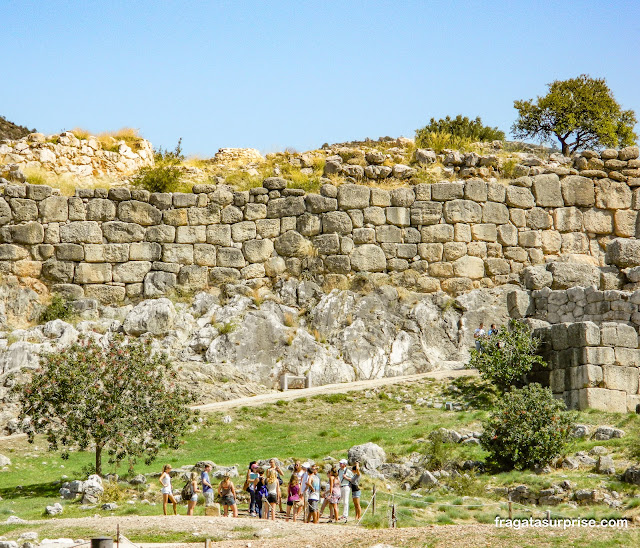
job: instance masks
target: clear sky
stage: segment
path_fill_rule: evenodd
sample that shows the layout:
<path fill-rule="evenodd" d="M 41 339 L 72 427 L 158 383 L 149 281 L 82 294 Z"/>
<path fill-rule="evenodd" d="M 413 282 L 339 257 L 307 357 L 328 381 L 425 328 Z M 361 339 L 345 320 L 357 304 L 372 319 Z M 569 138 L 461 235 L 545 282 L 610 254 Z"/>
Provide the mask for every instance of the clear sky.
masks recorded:
<path fill-rule="evenodd" d="M 411 136 L 432 117 L 455 115 L 481 116 L 484 123 L 507 131 L 517 115 L 512 101 L 544 94 L 548 83 L 585 73 L 605 78 L 622 106 L 640 112 L 640 1 L 556 1 L 514 0 L 509 2 L 471 1 L 254 1 L 203 2 L 181 1 L 54 1 L 0 0 L 2 75 L 0 83 L 0 114 L 12 121 L 50 134 L 78 126 L 96 132 L 128 126 L 138 128 L 154 145 L 172 148 L 181 136 L 186 153 L 212 156 L 220 146 L 255 147 L 266 153 L 288 147 L 304 150 L 335 142 L 383 136 Z"/>

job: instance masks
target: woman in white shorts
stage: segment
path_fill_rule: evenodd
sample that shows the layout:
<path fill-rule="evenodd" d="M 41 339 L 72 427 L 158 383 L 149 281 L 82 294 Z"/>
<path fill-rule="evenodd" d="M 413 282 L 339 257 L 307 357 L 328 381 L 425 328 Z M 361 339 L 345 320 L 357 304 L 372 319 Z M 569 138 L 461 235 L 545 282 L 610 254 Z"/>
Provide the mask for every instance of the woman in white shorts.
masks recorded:
<path fill-rule="evenodd" d="M 163 468 L 163 471 L 159 479 L 162 486 L 161 492 L 163 500 L 163 509 L 164 515 L 167 515 L 167 505 L 168 501 L 171 501 L 173 505 L 174 515 L 177 515 L 177 503 L 173 495 L 170 472 L 171 472 L 171 465 L 165 464 Z"/>
<path fill-rule="evenodd" d="M 199 491 L 197 481 L 198 477 L 196 473 L 192 472 L 190 475 L 191 491 L 191 496 L 188 502 L 187 515 L 192 516 L 194 512 L 194 509 L 197 503 Z"/>

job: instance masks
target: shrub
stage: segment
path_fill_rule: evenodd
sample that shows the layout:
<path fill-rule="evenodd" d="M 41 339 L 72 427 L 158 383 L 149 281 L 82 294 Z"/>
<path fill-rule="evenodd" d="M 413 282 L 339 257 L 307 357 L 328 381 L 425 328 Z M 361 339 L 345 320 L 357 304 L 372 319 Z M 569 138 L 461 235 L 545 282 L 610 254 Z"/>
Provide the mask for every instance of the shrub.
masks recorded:
<path fill-rule="evenodd" d="M 431 118 L 429 124 L 424 127 L 416 131 L 416 145 L 420 147 L 426 147 L 431 133 L 438 134 L 448 134 L 455 138 L 467 139 L 471 142 L 501 140 L 505 140 L 505 133 L 496 127 L 491 127 L 483 125 L 481 118 L 477 116 L 473 121 L 466 117 L 459 115 L 452 119 L 448 116 L 443 119 L 435 120 L 435 118 Z"/>
<path fill-rule="evenodd" d="M 155 166 L 141 168 L 133 179 L 133 185 L 137 187 L 145 189 L 151 192 L 173 192 L 177 191 L 182 177 L 182 172 L 179 166 L 184 159 L 181 147 L 181 138 L 173 151 L 165 150 L 161 148 L 154 153 Z"/>
<path fill-rule="evenodd" d="M 472 349 L 469 367 L 478 369 L 482 377 L 496 385 L 500 390 L 505 391 L 513 387 L 521 387 L 527 384 L 527 374 L 536 363 L 546 367 L 546 362 L 540 357 L 536 355 L 540 340 L 532 336 L 530 329 L 523 323 L 516 320 L 510 320 L 508 327 L 500 329 L 497 334 L 483 338 L 481 342 L 481 350 Z"/>
<path fill-rule="evenodd" d="M 443 467 L 447 460 L 449 452 L 446 446 L 447 438 L 446 433 L 439 429 L 433 431 L 430 433 L 426 447 L 426 458 L 425 465 L 428 470 L 437 470 Z"/>
<path fill-rule="evenodd" d="M 40 322 L 45 323 L 56 319 L 67 320 L 73 315 L 73 310 L 69 301 L 68 301 L 63 297 L 59 295 L 53 295 L 51 301 L 42 312 L 40 316 Z"/>
<path fill-rule="evenodd" d="M 440 154 L 445 149 L 467 150 L 471 147 L 472 140 L 466 137 L 456 136 L 450 133 L 437 131 L 435 132 L 426 132 L 417 136 L 416 141 L 417 145 L 422 148 L 429 148 Z"/>
<path fill-rule="evenodd" d="M 547 465 L 555 457 L 564 452 L 573 426 L 573 415 L 567 412 L 563 402 L 554 398 L 550 390 L 535 383 L 520 389 L 515 389 L 505 394 L 502 400 L 484 423 L 484 431 L 481 438 L 481 444 L 489 453 L 489 461 L 502 468 L 511 469 L 521 469 Z"/>

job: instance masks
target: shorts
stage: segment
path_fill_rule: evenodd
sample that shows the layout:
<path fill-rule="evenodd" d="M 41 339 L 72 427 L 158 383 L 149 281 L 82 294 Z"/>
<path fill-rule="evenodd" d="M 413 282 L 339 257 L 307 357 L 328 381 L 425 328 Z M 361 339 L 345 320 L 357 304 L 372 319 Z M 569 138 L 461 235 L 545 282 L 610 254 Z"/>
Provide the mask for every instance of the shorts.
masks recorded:
<path fill-rule="evenodd" d="M 287 506 L 299 506 L 301 501 L 299 500 L 287 500 Z"/>
<path fill-rule="evenodd" d="M 227 495 L 223 497 L 222 496 L 221 501 L 222 505 L 229 506 L 235 505 L 235 500 L 233 496 L 234 495 Z"/>
<path fill-rule="evenodd" d="M 210 506 L 214 504 L 214 494 L 213 490 L 209 490 L 203 493 L 205 500 L 205 504 L 206 506 Z"/>
<path fill-rule="evenodd" d="M 190 499 L 190 501 L 197 502 L 198 498 L 198 495 L 197 494 L 193 494 Z"/>
<path fill-rule="evenodd" d="M 359 499 L 360 497 L 361 491 L 359 490 L 353 490 L 352 493 L 352 499 Z"/>
<path fill-rule="evenodd" d="M 172 491 L 171 488 L 167 487 L 163 487 L 161 490 L 162 495 L 163 494 L 172 495 Z"/>
<path fill-rule="evenodd" d="M 277 494 L 269 494 L 267 497 L 267 502 L 272 504 L 277 503 Z"/>
<path fill-rule="evenodd" d="M 309 499 L 308 502 L 309 512 L 317 512 L 318 510 L 318 505 L 319 501 L 317 500 L 313 500 Z"/>

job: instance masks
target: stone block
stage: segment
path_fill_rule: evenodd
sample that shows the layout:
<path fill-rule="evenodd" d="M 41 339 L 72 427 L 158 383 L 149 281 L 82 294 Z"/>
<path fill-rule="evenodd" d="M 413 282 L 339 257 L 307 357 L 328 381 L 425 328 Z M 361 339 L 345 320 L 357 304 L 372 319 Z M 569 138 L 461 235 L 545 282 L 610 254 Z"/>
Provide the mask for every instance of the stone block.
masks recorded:
<path fill-rule="evenodd" d="M 173 194 L 173 203 L 174 207 L 179 208 L 187 208 L 196 206 L 197 200 L 197 195 L 190 193 L 191 194 L 177 192 Z"/>
<path fill-rule="evenodd" d="M 472 179 L 465 182 L 464 193 L 464 198 L 478 202 L 486 202 L 488 194 L 487 183 L 480 179 Z"/>
<path fill-rule="evenodd" d="M 593 180 L 585 177 L 575 175 L 571 175 L 562 179 L 561 183 L 562 195 L 565 206 L 591 207 L 595 205 L 595 189 Z"/>
<path fill-rule="evenodd" d="M 411 206 L 414 202 L 416 198 L 413 188 L 404 187 L 392 189 L 390 192 L 391 204 L 389 205 L 396 207 L 407 208 Z"/>
<path fill-rule="evenodd" d="M 442 218 L 443 208 L 442 203 L 433 201 L 417 201 L 412 204 L 410 211 L 411 224 L 420 226 L 431 225 L 439 223 Z"/>
<path fill-rule="evenodd" d="M 503 203 L 491 202 L 487 202 L 482 205 L 482 222 L 486 223 L 505 224 L 509 222 L 509 210 Z"/>
<path fill-rule="evenodd" d="M 467 247 L 466 243 L 462 242 L 446 242 L 443 246 L 443 256 L 445 261 L 453 261 L 467 254 Z"/>
<path fill-rule="evenodd" d="M 539 207 L 536 207 L 531 209 L 526 212 L 526 226 L 531 229 L 537 230 L 544 229 L 548 229 L 552 227 L 553 223 L 552 216 L 546 210 Z"/>
<path fill-rule="evenodd" d="M 431 192 L 432 200 L 437 201 L 445 201 L 464 198 L 464 183 L 460 182 L 440 182 L 431 185 Z"/>
<path fill-rule="evenodd" d="M 504 246 L 516 246 L 518 242 L 518 231 L 516 227 L 512 225 L 508 224 L 504 224 L 497 227 L 497 238 L 499 243 Z"/>
<path fill-rule="evenodd" d="M 444 204 L 443 215 L 447 223 L 477 223 L 481 221 L 482 217 L 482 207 L 476 202 L 469 200 L 461 200 L 457 199 L 448 201 Z"/>
<path fill-rule="evenodd" d="M 95 221 L 76 221 L 60 226 L 60 238 L 62 242 L 71 243 L 102 243 L 102 236 L 103 234 L 99 224 Z"/>
<path fill-rule="evenodd" d="M 110 200 L 119 201 L 130 200 L 131 196 L 130 190 L 126 188 L 119 187 L 117 188 L 113 188 L 109 189 L 108 193 L 108 197 Z"/>
<path fill-rule="evenodd" d="M 390 225 L 384 225 L 376 227 L 376 240 L 380 243 L 401 243 L 403 235 L 402 234 L 402 230 L 398 227 Z"/>
<path fill-rule="evenodd" d="M 279 255 L 286 257 L 301 257 L 308 256 L 312 250 L 311 242 L 294 230 L 290 230 L 275 239 L 275 248 Z"/>
<path fill-rule="evenodd" d="M 220 247 L 217 251 L 217 256 L 216 258 L 217 266 L 231 268 L 243 268 L 246 264 L 244 256 L 240 249 L 229 247 Z"/>
<path fill-rule="evenodd" d="M 68 218 L 68 198 L 61 196 L 50 196 L 39 203 L 39 211 L 40 217 L 43 223 L 58 222 L 65 222 Z"/>
<path fill-rule="evenodd" d="M 599 347 L 584 347 L 578 350 L 578 360 L 579 364 L 588 364 L 601 365 L 614 363 L 615 358 L 613 349 L 609 347 L 601 346 Z"/>
<path fill-rule="evenodd" d="M 510 291 L 507 295 L 507 307 L 510 317 L 517 319 L 525 318 L 533 313 L 534 310 L 533 301 L 530 296 L 526 291 L 519 290 Z"/>
<path fill-rule="evenodd" d="M 180 226 L 176 228 L 176 237 L 175 241 L 180 244 L 203 243 L 207 241 L 206 228 L 205 226 Z M 232 230 L 236 225 L 232 225 Z"/>
<path fill-rule="evenodd" d="M 543 266 L 531 266 L 524 269 L 522 275 L 524 283 L 526 288 L 532 290 L 537 290 L 546 287 L 550 287 L 553 281 L 553 275 Z"/>
<path fill-rule="evenodd" d="M 386 258 L 381 248 L 372 244 L 364 244 L 366 245 L 356 246 L 350 256 L 351 266 L 355 271 L 370 272 L 378 272 L 386 270 Z"/>
<path fill-rule="evenodd" d="M 326 255 L 335 254 L 339 253 L 340 249 L 340 237 L 336 234 L 323 234 L 313 238 L 313 245 L 318 251 L 319 255 Z"/>
<path fill-rule="evenodd" d="M 148 273 L 144 280 L 143 286 L 143 290 L 145 297 L 155 297 L 164 295 L 175 287 L 177 283 L 177 277 L 175 273 L 160 271 L 153 271 Z"/>
<path fill-rule="evenodd" d="M 441 261 L 443 257 L 443 243 L 422 243 L 418 245 L 418 252 L 421 258 L 425 260 L 430 263 Z"/>
<path fill-rule="evenodd" d="M 105 263 L 80 263 L 76 266 L 74 280 L 75 284 L 100 284 L 112 281 L 112 268 L 111 264 Z"/>
<path fill-rule="evenodd" d="M 86 219 L 90 221 L 110 221 L 116 219 L 116 206 L 114 202 L 107 199 L 95 198 L 89 200 L 86 205 Z"/>
<path fill-rule="evenodd" d="M 348 274 L 351 272 L 351 268 L 350 257 L 343 255 L 329 255 L 324 260 L 325 267 L 328 272 L 343 274 Z"/>
<path fill-rule="evenodd" d="M 375 229 L 371 228 L 359 228 L 353 230 L 353 240 L 355 244 L 375 243 L 376 237 Z"/>
<path fill-rule="evenodd" d="M 176 227 L 169 225 L 157 225 L 146 228 L 144 239 L 148 242 L 167 243 L 172 243 L 175 241 Z"/>
<path fill-rule="evenodd" d="M 242 251 L 247 261 L 251 263 L 258 263 L 263 262 L 270 258 L 274 250 L 274 245 L 272 241 L 264 239 L 262 240 L 257 240 L 253 240 L 245 241 L 242 247 Z"/>
<path fill-rule="evenodd" d="M 133 283 L 142 283 L 146 275 L 151 269 L 151 262 L 147 261 L 129 261 L 129 262 L 118 264 L 113 267 L 113 271 L 112 273 L 114 282 Z"/>
<path fill-rule="evenodd" d="M 410 210 L 406 207 L 387 207 L 385 211 L 386 213 L 387 222 L 394 225 L 399 226 L 409 226 L 411 222 Z"/>
<path fill-rule="evenodd" d="M 162 261 L 168 263 L 193 264 L 194 260 L 193 244 L 163 244 L 162 248 Z M 241 254 L 240 250 L 237 250 Z"/>
<path fill-rule="evenodd" d="M 585 231 L 596 234 L 609 234 L 613 232 L 613 213 L 610 211 L 595 209 L 590 209 L 585 212 L 583 218 Z"/>
<path fill-rule="evenodd" d="M 421 183 L 414 186 L 414 190 L 416 197 L 416 201 L 429 201 L 432 199 L 431 186 L 433 186 L 429 183 Z M 373 202 L 373 192 L 372 194 L 372 204 Z M 385 205 L 390 205 L 389 203 Z"/>
<path fill-rule="evenodd" d="M 257 232 L 255 222 L 251 221 L 244 221 L 231 225 L 231 232 L 233 241 L 239 243 L 248 240 L 256 238 Z M 202 241 L 206 241 L 206 239 Z"/>
<path fill-rule="evenodd" d="M 625 324 L 613 322 L 606 322 L 601 325 L 601 341 L 603 346 L 621 347 L 634 349 L 638 348 L 638 336 L 634 327 Z M 613 363 L 612 359 L 609 363 Z"/>
<path fill-rule="evenodd" d="M 333 211 L 322 214 L 322 231 L 326 234 L 334 233 L 343 235 L 352 233 L 353 228 L 353 224 L 349 215 L 343 211 Z"/>
<path fill-rule="evenodd" d="M 565 388 L 572 390 L 578 390 L 587 388 L 600 386 L 603 381 L 603 369 L 601 366 L 589 364 L 572 367 L 567 368 L 568 378 L 568 382 Z M 565 382 L 566 380 L 567 375 L 565 375 Z"/>
<path fill-rule="evenodd" d="M 55 244 L 55 255 L 57 260 L 62 261 L 83 261 L 85 253 L 82 245 L 69 243 Z"/>
<path fill-rule="evenodd" d="M 287 197 L 270 200 L 267 206 L 267 218 L 278 218 L 296 216 L 303 214 L 306 210 L 305 200 L 303 196 L 289 196 Z"/>
<path fill-rule="evenodd" d="M 166 210 L 170 208 L 172 204 L 172 195 L 169 193 L 161 193 L 151 193 L 149 199 L 149 203 L 157 208 L 161 210 Z"/>
<path fill-rule="evenodd" d="M 106 262 L 111 263 L 125 262 L 129 260 L 129 244 L 125 243 L 116 243 L 112 244 L 84 244 L 84 261 L 94 263 Z"/>
<path fill-rule="evenodd" d="M 488 242 L 495 242 L 497 239 L 497 230 L 495 224 L 476 224 L 471 226 L 472 239 Z"/>
<path fill-rule="evenodd" d="M 242 210 L 235 206 L 230 205 L 223 208 L 220 213 L 220 222 L 224 224 L 231 224 L 238 223 L 242 221 L 244 217 Z M 281 211 L 283 208 L 278 209 L 278 205 L 282 205 L 282 201 L 274 207 L 274 211 Z M 273 217 L 277 217 L 277 215 L 273 215 Z M 284 198 L 280 200 L 285 200 Z"/>
<path fill-rule="evenodd" d="M 578 401 L 578 409 L 582 410 L 589 409 L 595 409 L 608 412 L 623 413 L 627 413 L 627 402 L 626 393 L 622 391 L 611 390 L 603 388 L 586 388 L 579 390 Z"/>
<path fill-rule="evenodd" d="M 384 189 L 376 188 L 371 188 L 370 202 L 371 206 L 383 207 L 382 208 L 391 206 L 391 196 L 389 191 Z M 429 194 L 430 197 L 430 191 Z"/>
<path fill-rule="evenodd" d="M 145 235 L 145 228 L 135 223 L 129 223 L 118 221 L 110 221 L 102 224 L 102 229 L 105 237 L 108 241 L 116 243 L 127 243 L 144 240 Z"/>
<path fill-rule="evenodd" d="M 193 291 L 202 290 L 208 287 L 208 270 L 206 266 L 190 265 L 181 267 L 177 277 L 177 284 L 189 291 Z"/>
<path fill-rule="evenodd" d="M 305 198 L 306 207 L 309 212 L 317 214 L 337 210 L 338 204 L 337 199 L 323 196 L 316 194 L 308 194 Z"/>
<path fill-rule="evenodd" d="M 159 243 L 145 242 L 134 242 L 129 245 L 129 260 L 136 261 L 155 261 L 160 259 L 162 251 L 162 247 Z M 125 243 L 120 245 L 126 245 Z"/>
<path fill-rule="evenodd" d="M 596 207 L 603 209 L 627 209 L 631 208 L 632 202 L 632 193 L 630 188 L 627 183 L 613 181 L 609 179 L 603 179 L 596 181 L 595 186 L 596 199 L 595 203 Z"/>
<path fill-rule="evenodd" d="M 519 186 L 510 185 L 506 187 L 506 202 L 508 206 L 525 209 L 529 209 L 535 206 L 534 198 L 531 192 L 528 188 L 519 187 Z"/>
<path fill-rule="evenodd" d="M 273 238 L 277 237 L 280 233 L 280 221 L 277 219 L 261 219 L 256 221 L 256 230 L 258 235 L 264 238 Z"/>
<path fill-rule="evenodd" d="M 640 350 L 631 348 L 619 347 L 614 348 L 615 359 L 614 362 L 617 365 L 633 367 L 640 367 Z"/>
<path fill-rule="evenodd" d="M 522 247 L 540 247 L 541 243 L 541 237 L 539 231 L 530 230 L 526 230 L 518 233 L 518 245 Z"/>
<path fill-rule="evenodd" d="M 453 264 L 454 275 L 457 277 L 465 277 L 471 279 L 481 279 L 485 276 L 484 262 L 481 258 L 469 256 L 465 256 L 456 260 Z"/>
<path fill-rule="evenodd" d="M 232 242 L 231 227 L 230 225 L 209 225 L 206 230 L 206 242 L 210 244 L 220 245 L 221 246 L 230 247 Z"/>
<path fill-rule="evenodd" d="M 14 222 L 31 221 L 35 221 L 38 217 L 38 206 L 36 201 L 20 198 L 12 198 L 9 202 L 13 215 Z"/>
<path fill-rule="evenodd" d="M 628 394 L 638 394 L 639 378 L 639 369 L 636 367 L 628 367 L 616 365 L 603 365 L 604 383 L 605 387 L 612 390 L 619 390 L 624 391 Z"/>
<path fill-rule="evenodd" d="M 598 268 L 592 265 L 576 263 L 552 262 L 547 267 L 553 276 L 553 280 L 552 289 L 567 289 L 575 286 L 586 287 L 599 287 L 600 277 L 600 272 Z"/>
<path fill-rule="evenodd" d="M 536 203 L 540 207 L 563 207 L 564 204 L 559 177 L 555 174 L 545 174 L 532 177 L 532 188 Z"/>
<path fill-rule="evenodd" d="M 583 215 L 581 211 L 574 207 L 557 208 L 554 212 L 554 222 L 556 230 L 563 232 L 570 232 L 582 230 L 583 224 Z"/>
<path fill-rule="evenodd" d="M 86 299 L 94 299 L 105 305 L 111 305 L 114 303 L 123 301 L 126 295 L 126 291 L 125 287 L 112 285 L 94 284 L 84 285 L 84 291 Z"/>
<path fill-rule="evenodd" d="M 452 225 L 446 224 L 436 224 L 438 225 L 422 226 L 421 233 L 422 242 L 427 243 L 440 243 L 449 241 L 453 241 L 454 229 Z"/>
<path fill-rule="evenodd" d="M 597 325 L 590 321 L 582 322 L 573 323 L 568 326 L 568 344 L 573 347 L 600 346 L 600 331 Z"/>
<path fill-rule="evenodd" d="M 640 264 L 640 240 L 623 238 L 615 238 L 607 247 L 607 254 L 608 262 L 623 268 L 639 266 Z"/>
<path fill-rule="evenodd" d="M 616 236 L 635 238 L 637 233 L 637 211 L 631 210 L 616 210 L 614 216 L 614 231 Z"/>
<path fill-rule="evenodd" d="M 220 206 L 216 204 L 210 204 L 206 207 L 191 207 L 187 209 L 187 218 L 188 224 L 193 226 L 217 224 L 219 223 L 221 219 Z M 266 206 L 263 204 L 250 204 L 253 206 L 260 206 L 265 207 L 265 217 L 266 215 Z"/>
<path fill-rule="evenodd" d="M 176 226 L 184 226 L 188 224 L 188 213 L 187 209 L 170 209 L 162 212 L 162 222 L 167 225 Z"/>
<path fill-rule="evenodd" d="M 370 191 L 369 187 L 351 184 L 344 184 L 338 187 L 337 199 L 339 208 L 344 210 L 353 209 L 364 209 L 370 205 Z"/>
<path fill-rule="evenodd" d="M 568 333 L 566 324 L 555 324 L 551 326 L 550 334 L 551 340 L 552 349 L 558 351 L 563 350 L 568 348 Z"/>
<path fill-rule="evenodd" d="M 488 182 L 487 185 L 487 199 L 490 201 L 502 203 L 505 202 L 506 196 L 506 188 L 503 184 L 495 182 Z"/>
<path fill-rule="evenodd" d="M 152 205 L 148 203 L 135 200 L 121 201 L 117 208 L 118 219 L 127 223 L 133 223 L 144 226 L 160 224 L 162 220 L 162 212 Z"/>

